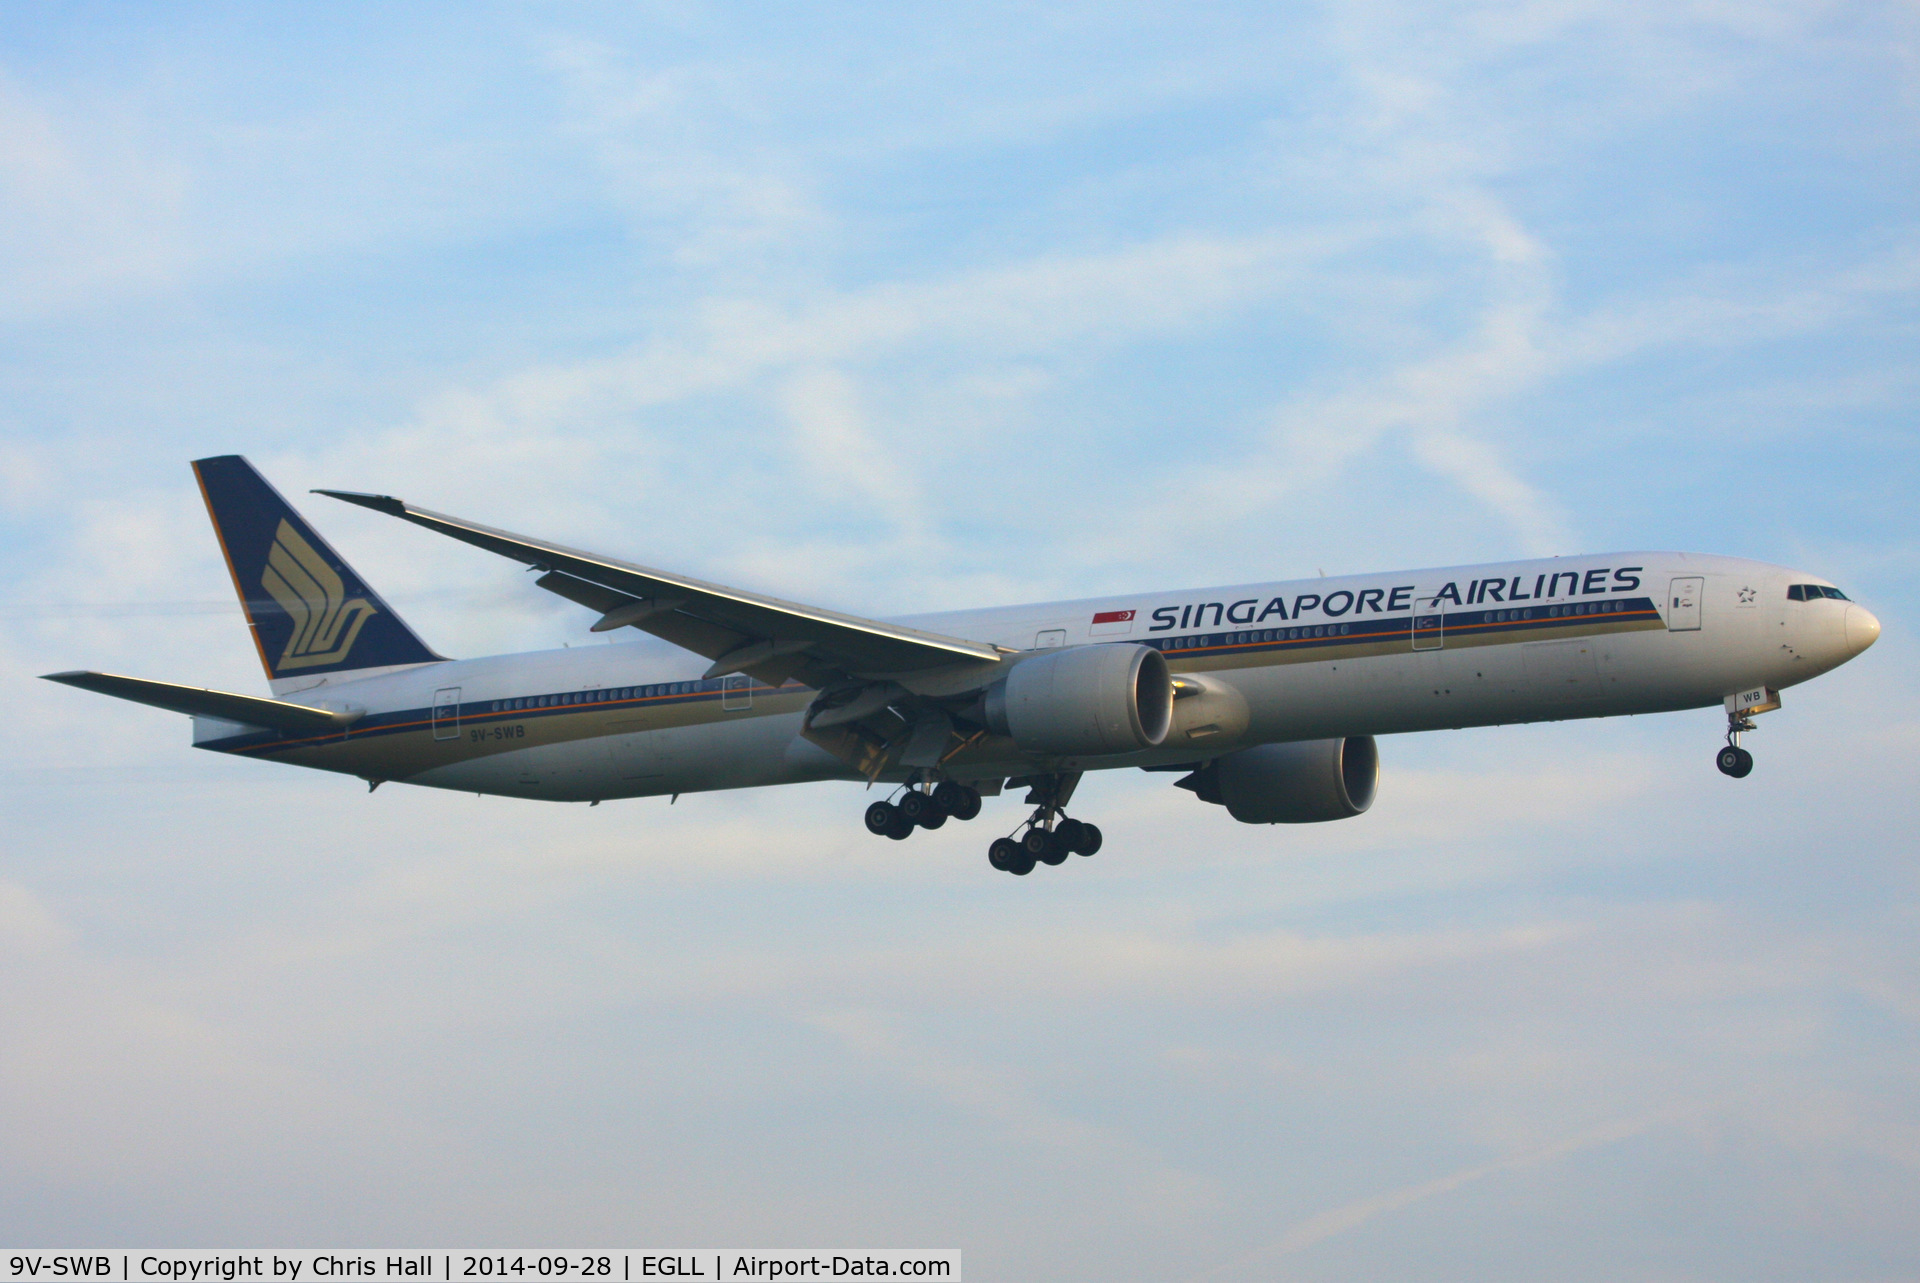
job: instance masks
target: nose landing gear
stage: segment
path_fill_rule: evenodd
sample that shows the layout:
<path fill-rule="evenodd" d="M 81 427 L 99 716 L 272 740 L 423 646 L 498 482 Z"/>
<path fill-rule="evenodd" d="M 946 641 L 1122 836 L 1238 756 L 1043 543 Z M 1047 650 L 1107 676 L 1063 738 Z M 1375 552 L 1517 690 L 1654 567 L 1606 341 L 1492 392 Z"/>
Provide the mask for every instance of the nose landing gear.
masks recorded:
<path fill-rule="evenodd" d="M 1759 714 L 1777 710 L 1782 706 L 1779 692 L 1769 687 L 1761 686 L 1727 696 L 1725 702 L 1728 724 L 1725 746 L 1716 753 L 1716 766 L 1724 774 L 1734 778 L 1745 778 L 1753 769 L 1753 757 L 1740 743 L 1742 735 L 1755 729 L 1752 718 Z"/>
<path fill-rule="evenodd" d="M 1726 743 L 1716 754 L 1716 766 L 1723 774 L 1736 779 L 1745 777 L 1753 770 L 1754 760 L 1752 754 L 1740 745 L 1741 735 L 1755 729 L 1753 720 L 1743 712 L 1729 710 Z"/>

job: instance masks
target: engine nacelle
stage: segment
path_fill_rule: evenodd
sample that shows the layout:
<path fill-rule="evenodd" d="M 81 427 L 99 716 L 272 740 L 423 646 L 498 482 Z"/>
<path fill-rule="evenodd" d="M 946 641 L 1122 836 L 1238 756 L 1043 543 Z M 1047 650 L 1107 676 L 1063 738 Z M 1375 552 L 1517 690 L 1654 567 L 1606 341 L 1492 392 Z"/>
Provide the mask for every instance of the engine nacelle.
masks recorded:
<path fill-rule="evenodd" d="M 1263 745 L 1222 756 L 1180 782 L 1204 800 L 1224 805 L 1235 820 L 1254 824 L 1323 822 L 1357 816 L 1368 810 L 1377 792 L 1378 756 L 1374 738 L 1360 737 Z"/>
<path fill-rule="evenodd" d="M 1171 721 L 1173 695 L 1171 677 L 1164 655 L 1150 646 L 1121 644 L 1095 644 L 1033 656 L 1015 664 L 1005 680 L 985 693 L 985 720 L 992 731 L 1010 736 L 1023 751 L 1045 755 L 1092 756 L 1126 753 L 1154 747 L 1165 741 Z"/>

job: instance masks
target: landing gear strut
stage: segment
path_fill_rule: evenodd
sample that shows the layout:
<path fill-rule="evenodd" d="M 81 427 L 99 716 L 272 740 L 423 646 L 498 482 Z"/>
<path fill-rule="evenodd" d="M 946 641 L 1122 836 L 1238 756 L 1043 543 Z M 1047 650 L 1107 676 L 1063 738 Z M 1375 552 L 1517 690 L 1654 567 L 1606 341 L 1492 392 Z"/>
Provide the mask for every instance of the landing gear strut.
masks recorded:
<path fill-rule="evenodd" d="M 1740 745 L 1741 734 L 1755 729 L 1752 719 L 1744 714 L 1730 711 L 1728 715 L 1728 727 L 1725 745 L 1716 754 L 1716 766 L 1724 774 L 1733 778 L 1744 778 L 1751 772 L 1754 763 L 1752 754 Z"/>
<path fill-rule="evenodd" d="M 1032 815 L 1023 824 L 1024 831 L 1017 839 L 1011 836 L 996 840 L 989 848 L 989 863 L 995 868 L 1023 877 L 1041 863 L 1054 867 L 1064 863 L 1069 854 L 1092 856 L 1102 845 L 1102 834 L 1095 825 L 1067 817 L 1063 808 L 1079 780 L 1079 772 L 1031 777 L 1032 788 L 1026 800 L 1037 805 Z"/>

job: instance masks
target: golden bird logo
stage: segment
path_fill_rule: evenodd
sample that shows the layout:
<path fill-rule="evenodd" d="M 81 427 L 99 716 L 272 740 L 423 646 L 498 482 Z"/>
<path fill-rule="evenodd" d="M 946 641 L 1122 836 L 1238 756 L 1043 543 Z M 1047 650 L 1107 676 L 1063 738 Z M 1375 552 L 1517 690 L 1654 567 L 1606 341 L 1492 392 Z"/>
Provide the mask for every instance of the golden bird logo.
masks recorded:
<path fill-rule="evenodd" d="M 277 667 L 283 670 L 334 664 L 346 657 L 366 620 L 377 611 L 363 598 L 346 599 L 343 580 L 287 520 L 281 520 L 260 584 L 293 620 L 293 630 Z"/>

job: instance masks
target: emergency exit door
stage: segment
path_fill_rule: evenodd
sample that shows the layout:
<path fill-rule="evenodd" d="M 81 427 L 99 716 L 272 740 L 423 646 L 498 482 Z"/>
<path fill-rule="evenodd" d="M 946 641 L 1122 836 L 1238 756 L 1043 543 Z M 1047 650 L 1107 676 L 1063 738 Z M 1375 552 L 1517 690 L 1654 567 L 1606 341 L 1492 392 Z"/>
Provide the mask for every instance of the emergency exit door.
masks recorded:
<path fill-rule="evenodd" d="M 1701 607 L 1704 585 L 1704 577 L 1680 577 L 1670 581 L 1666 614 L 1668 631 L 1698 631 L 1701 627 Z"/>

